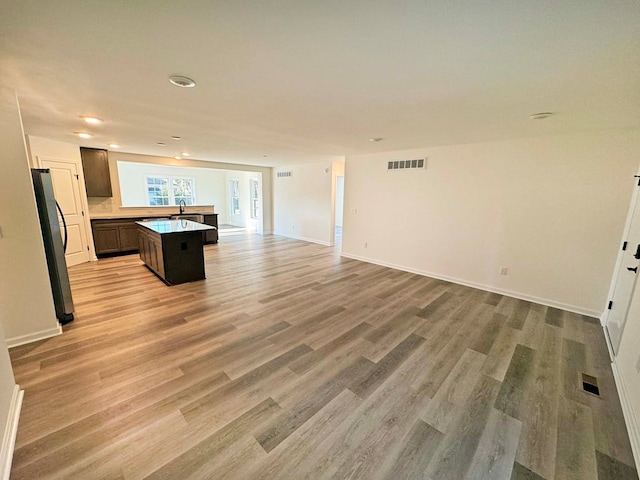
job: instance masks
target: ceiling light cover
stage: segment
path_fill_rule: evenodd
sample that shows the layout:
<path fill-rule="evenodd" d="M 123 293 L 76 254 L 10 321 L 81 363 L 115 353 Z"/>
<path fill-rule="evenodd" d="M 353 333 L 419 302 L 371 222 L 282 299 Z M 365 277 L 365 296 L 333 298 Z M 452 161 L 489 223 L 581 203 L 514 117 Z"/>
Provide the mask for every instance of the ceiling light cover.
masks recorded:
<path fill-rule="evenodd" d="M 75 134 L 82 138 L 87 139 L 92 137 L 92 135 L 85 132 L 74 132 L 74 134 Z"/>
<path fill-rule="evenodd" d="M 383 140 L 383 138 L 381 137 L 374 137 L 369 139 L 370 142 L 379 142 Z"/>
<path fill-rule="evenodd" d="M 529 118 L 535 120 L 545 119 L 553 115 L 553 112 L 541 112 L 539 113 L 531 114 Z"/>
<path fill-rule="evenodd" d="M 95 117 L 85 116 L 80 117 L 87 123 L 93 125 L 97 125 L 101 123 L 102 123 L 103 120 L 100 119 Z"/>
<path fill-rule="evenodd" d="M 171 136 L 172 140 L 176 140 L 177 141 L 181 140 L 181 137 L 179 136 L 172 136 L 172 138 Z"/>
<path fill-rule="evenodd" d="M 192 88 L 196 86 L 196 85 L 195 81 L 187 77 L 183 76 L 170 76 L 169 79 L 170 83 L 179 87 L 186 88 Z"/>
<path fill-rule="evenodd" d="M 178 160 L 179 160 L 183 157 L 179 156 L 175 156 L 174 158 Z"/>
<path fill-rule="evenodd" d="M 158 142 L 157 145 L 160 146 L 166 146 L 166 144 L 162 142 Z"/>
<path fill-rule="evenodd" d="M 190 153 L 186 152 L 182 152 L 181 155 L 183 156 L 187 156 L 187 157 L 191 155 Z"/>
<path fill-rule="evenodd" d="M 115 143 L 111 143 L 110 142 L 109 147 L 112 148 L 116 149 L 120 147 L 120 145 Z"/>

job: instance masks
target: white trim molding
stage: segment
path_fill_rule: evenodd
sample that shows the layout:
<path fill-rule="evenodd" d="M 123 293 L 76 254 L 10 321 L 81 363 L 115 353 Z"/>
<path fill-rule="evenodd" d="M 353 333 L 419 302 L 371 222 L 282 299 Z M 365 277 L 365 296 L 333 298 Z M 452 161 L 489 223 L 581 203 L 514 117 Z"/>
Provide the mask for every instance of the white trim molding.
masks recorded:
<path fill-rule="evenodd" d="M 436 273 L 410 268 L 403 266 L 371 259 L 342 252 L 341 256 L 348 258 L 391 268 L 442 280 L 486 291 L 536 303 L 596 318 L 600 318 L 603 312 L 601 312 L 559 302 L 522 293 L 498 288 L 488 285 L 472 282 L 462 279 L 447 276 Z"/>
<path fill-rule="evenodd" d="M 22 403 L 24 395 L 24 391 L 20 389 L 18 385 L 15 385 L 8 415 L 0 449 L 0 480 L 9 480 L 19 420 Z"/>
<path fill-rule="evenodd" d="M 637 469 L 640 471 L 640 424 L 634 412 L 632 404 L 629 397 L 622 371 L 618 366 L 614 358 L 614 360 L 611 365 L 620 400 L 627 429 Z"/>
<path fill-rule="evenodd" d="M 275 235 L 293 239 L 319 244 L 325 246 L 333 246 L 333 244 L 332 243 L 310 238 L 294 235 L 277 232 L 272 233 Z"/>
<path fill-rule="evenodd" d="M 16 337 L 8 338 L 6 341 L 8 349 L 10 348 L 53 337 L 62 334 L 62 328 L 58 323 L 57 327 L 29 334 Z"/>

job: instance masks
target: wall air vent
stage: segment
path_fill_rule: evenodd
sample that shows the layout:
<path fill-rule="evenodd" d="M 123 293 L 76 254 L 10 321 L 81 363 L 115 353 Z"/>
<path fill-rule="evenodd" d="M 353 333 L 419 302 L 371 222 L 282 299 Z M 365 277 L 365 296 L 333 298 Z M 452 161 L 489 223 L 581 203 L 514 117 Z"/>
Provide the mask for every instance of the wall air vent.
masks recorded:
<path fill-rule="evenodd" d="M 388 161 L 387 168 L 388 170 L 415 169 L 426 169 L 426 162 L 427 158 L 421 158 L 419 159 L 404 160 L 394 161 Z"/>
<path fill-rule="evenodd" d="M 277 177 L 280 178 L 287 177 L 291 177 L 292 175 L 292 171 L 284 171 L 280 172 L 277 172 Z"/>

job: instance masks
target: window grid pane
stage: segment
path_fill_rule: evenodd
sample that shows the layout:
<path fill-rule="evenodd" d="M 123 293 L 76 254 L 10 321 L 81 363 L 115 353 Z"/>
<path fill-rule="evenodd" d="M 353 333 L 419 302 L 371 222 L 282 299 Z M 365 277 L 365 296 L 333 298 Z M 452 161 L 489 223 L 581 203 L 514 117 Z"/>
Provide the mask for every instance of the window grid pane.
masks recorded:
<path fill-rule="evenodd" d="M 195 182 L 193 178 L 167 177 L 168 178 L 148 176 L 146 179 L 148 205 L 153 206 L 160 206 L 179 205 L 183 199 L 186 205 L 195 205 Z"/>

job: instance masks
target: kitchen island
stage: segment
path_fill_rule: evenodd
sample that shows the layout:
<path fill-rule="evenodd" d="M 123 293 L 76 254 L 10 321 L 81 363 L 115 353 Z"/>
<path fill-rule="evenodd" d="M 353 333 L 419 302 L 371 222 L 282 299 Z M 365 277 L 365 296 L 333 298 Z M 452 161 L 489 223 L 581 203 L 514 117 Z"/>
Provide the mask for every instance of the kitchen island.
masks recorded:
<path fill-rule="evenodd" d="M 203 232 L 216 229 L 214 227 L 187 220 L 165 220 L 137 221 L 138 229 L 138 240 L 140 256 L 144 264 L 169 285 L 173 285 L 205 279 L 203 244 Z"/>

